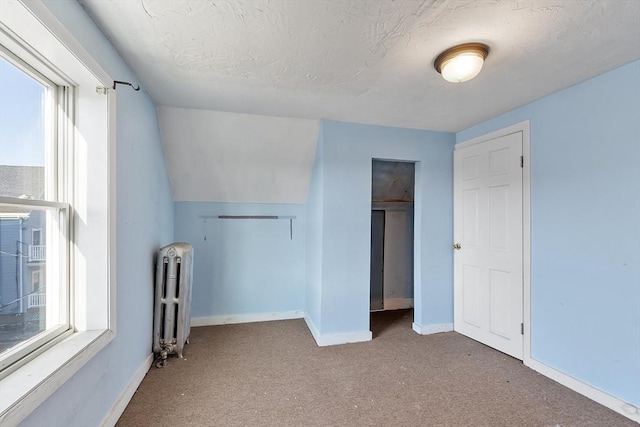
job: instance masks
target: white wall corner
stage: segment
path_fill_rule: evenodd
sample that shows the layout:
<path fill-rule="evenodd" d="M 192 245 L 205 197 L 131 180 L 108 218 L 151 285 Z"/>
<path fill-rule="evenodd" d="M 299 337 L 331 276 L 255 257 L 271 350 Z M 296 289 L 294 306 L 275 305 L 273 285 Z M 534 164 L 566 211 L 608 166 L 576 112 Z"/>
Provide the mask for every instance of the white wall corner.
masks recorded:
<path fill-rule="evenodd" d="M 193 327 L 231 324 L 249 323 L 282 320 L 297 319 L 304 317 L 304 312 L 301 310 L 293 310 L 295 311 L 278 312 L 256 313 L 229 315 L 202 317 L 195 317 L 191 319 L 190 324 Z"/>
<path fill-rule="evenodd" d="M 114 427 L 123 413 L 134 394 L 140 385 L 151 366 L 153 361 L 153 354 L 149 354 L 141 365 L 134 374 L 131 380 L 127 385 L 106 416 L 101 423 L 101 427 Z"/>
<path fill-rule="evenodd" d="M 317 345 L 320 347 L 353 343 L 372 341 L 372 335 L 371 331 L 352 332 L 348 333 L 330 334 L 320 334 L 316 326 L 310 318 L 305 313 L 304 319 Z"/>
<path fill-rule="evenodd" d="M 420 325 L 413 322 L 412 327 L 414 331 L 421 335 L 428 335 L 445 332 L 449 332 L 453 331 L 453 323 L 442 323 L 438 324 Z"/>
<path fill-rule="evenodd" d="M 316 343 L 318 343 L 318 342 L 320 335 L 319 331 L 316 326 L 315 324 L 307 314 L 305 311 L 304 315 L 304 319 L 306 324 Z"/>
<path fill-rule="evenodd" d="M 359 332 L 346 333 L 334 334 L 330 334 L 320 335 L 316 340 L 316 342 L 319 347 L 337 345 L 352 343 L 366 342 L 372 340 L 372 335 L 371 331 L 363 331 Z"/>

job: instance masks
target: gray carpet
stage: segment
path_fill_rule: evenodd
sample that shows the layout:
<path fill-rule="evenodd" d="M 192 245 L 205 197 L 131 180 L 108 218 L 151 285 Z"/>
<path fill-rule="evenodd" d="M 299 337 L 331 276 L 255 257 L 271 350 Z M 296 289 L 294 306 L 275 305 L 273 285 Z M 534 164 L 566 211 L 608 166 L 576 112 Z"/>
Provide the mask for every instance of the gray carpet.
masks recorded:
<path fill-rule="evenodd" d="M 411 311 L 376 312 L 372 316 L 373 341 L 321 348 L 317 347 L 303 320 L 297 320 L 192 328 L 190 344 L 186 346 L 184 360 L 172 358 L 165 369 L 152 367 L 118 423 L 118 427 L 133 426 L 565 426 L 637 426 L 637 424 L 525 367 L 519 361 L 453 332 L 422 337 L 411 330 Z"/>

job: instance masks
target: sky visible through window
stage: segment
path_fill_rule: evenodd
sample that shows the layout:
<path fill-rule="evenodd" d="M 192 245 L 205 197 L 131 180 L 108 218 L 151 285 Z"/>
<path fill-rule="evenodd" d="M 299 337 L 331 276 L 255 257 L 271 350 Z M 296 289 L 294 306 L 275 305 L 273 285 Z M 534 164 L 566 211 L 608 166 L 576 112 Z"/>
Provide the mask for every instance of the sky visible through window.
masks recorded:
<path fill-rule="evenodd" d="M 43 105 L 46 87 L 27 75 L 0 56 L 0 165 L 29 166 L 44 166 L 44 120 Z"/>

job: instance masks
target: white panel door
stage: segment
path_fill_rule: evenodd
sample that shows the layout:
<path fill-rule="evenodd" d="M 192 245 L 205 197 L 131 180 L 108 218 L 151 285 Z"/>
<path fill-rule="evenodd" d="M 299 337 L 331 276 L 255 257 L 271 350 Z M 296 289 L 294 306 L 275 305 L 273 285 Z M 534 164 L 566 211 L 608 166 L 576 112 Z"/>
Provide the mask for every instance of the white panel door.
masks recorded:
<path fill-rule="evenodd" d="M 523 250 L 522 169 L 521 165 L 522 147 L 522 131 L 455 150 L 454 156 L 454 327 L 456 331 L 519 359 L 523 358 L 523 336 L 520 329 L 523 319 Z"/>

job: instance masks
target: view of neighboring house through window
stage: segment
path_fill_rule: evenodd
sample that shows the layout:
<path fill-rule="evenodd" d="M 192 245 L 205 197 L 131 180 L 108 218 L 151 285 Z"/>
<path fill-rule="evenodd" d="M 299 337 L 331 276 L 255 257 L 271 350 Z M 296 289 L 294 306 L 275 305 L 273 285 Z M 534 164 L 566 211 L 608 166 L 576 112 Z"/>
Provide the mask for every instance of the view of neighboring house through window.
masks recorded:
<path fill-rule="evenodd" d="M 58 187 L 62 171 L 58 158 L 62 158 L 57 133 L 57 125 L 60 118 L 60 99 L 65 92 L 42 74 L 5 49 L 0 47 L 0 370 L 7 368 L 69 329 L 67 264 L 68 208 L 62 201 Z"/>

